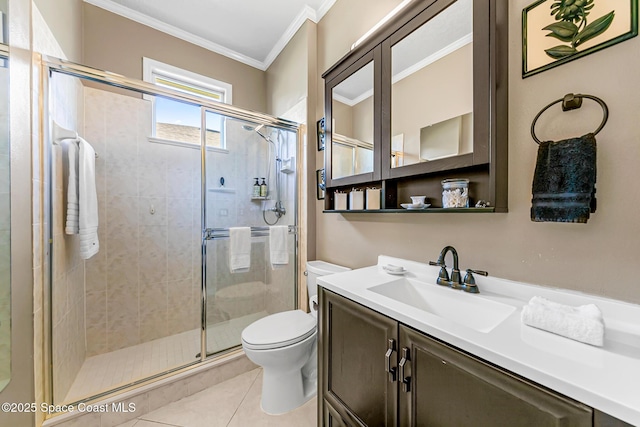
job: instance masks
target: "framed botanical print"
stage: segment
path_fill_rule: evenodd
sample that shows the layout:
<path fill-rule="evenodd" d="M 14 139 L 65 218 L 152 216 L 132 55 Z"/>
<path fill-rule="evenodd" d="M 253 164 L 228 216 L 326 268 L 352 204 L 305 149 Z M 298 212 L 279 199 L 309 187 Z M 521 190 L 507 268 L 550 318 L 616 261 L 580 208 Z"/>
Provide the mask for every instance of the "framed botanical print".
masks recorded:
<path fill-rule="evenodd" d="M 523 10 L 522 21 L 523 56 L 523 79 L 634 37 L 638 35 L 638 0 L 538 0 Z"/>

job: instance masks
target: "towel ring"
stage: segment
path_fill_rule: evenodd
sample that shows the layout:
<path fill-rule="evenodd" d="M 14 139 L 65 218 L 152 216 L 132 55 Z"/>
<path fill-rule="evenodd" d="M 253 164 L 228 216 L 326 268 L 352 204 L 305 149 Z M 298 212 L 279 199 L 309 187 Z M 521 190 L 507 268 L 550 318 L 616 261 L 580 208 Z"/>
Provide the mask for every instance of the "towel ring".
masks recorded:
<path fill-rule="evenodd" d="M 592 95 L 582 94 L 575 94 L 569 93 L 562 98 L 552 102 L 546 106 L 537 114 L 532 123 L 531 128 L 531 134 L 534 140 L 538 144 L 542 143 L 535 134 L 535 125 L 540 116 L 548 109 L 557 103 L 562 102 L 562 110 L 567 111 L 579 108 L 581 107 L 583 98 L 587 98 L 595 101 L 603 108 L 603 119 L 600 125 L 593 133 L 595 135 L 601 131 L 607 122 L 609 113 L 606 103 L 601 99 Z"/>

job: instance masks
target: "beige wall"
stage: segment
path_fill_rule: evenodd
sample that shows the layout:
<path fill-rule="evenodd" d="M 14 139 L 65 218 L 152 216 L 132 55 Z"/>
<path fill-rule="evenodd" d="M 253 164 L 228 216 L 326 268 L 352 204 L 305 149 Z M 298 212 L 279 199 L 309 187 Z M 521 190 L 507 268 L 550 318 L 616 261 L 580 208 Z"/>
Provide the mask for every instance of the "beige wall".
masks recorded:
<path fill-rule="evenodd" d="M 265 72 L 266 78 L 267 108 L 264 112 L 277 116 L 281 116 L 302 99 L 307 98 L 308 86 L 307 72 L 308 66 L 308 37 L 309 27 L 315 25 L 307 20 L 296 33 L 285 48 L 278 56 Z"/>
<path fill-rule="evenodd" d="M 634 184 L 640 177 L 637 160 L 640 155 L 640 146 L 636 126 L 640 101 L 628 88 L 637 87 L 640 82 L 638 75 L 640 41 L 638 37 L 527 79 L 521 77 L 521 10 L 530 4 L 530 0 L 510 0 L 509 23 L 509 213 L 480 215 L 468 214 L 457 215 L 437 214 L 406 215 L 386 214 L 320 214 L 322 204 L 317 202 L 317 258 L 354 267 L 374 264 L 378 254 L 382 253 L 424 262 L 435 259 L 444 246 L 450 244 L 459 250 L 461 267 L 486 269 L 493 276 L 587 292 L 639 303 L 640 295 L 634 282 L 640 250 L 640 224 L 636 212 L 640 204 L 633 190 Z M 537 147 L 528 133 L 532 119 L 543 106 L 569 92 L 594 94 L 608 103 L 611 112 L 608 124 L 598 136 L 598 180 L 597 187 L 598 209 L 587 224 L 533 223 L 529 218 L 531 187 Z M 363 32 L 355 28 L 364 20 L 366 29 L 399 2 L 390 2 L 383 6 L 363 0 L 339 0 L 318 25 L 318 70 L 324 71 L 347 52 L 348 46 Z M 586 100 L 582 110 L 564 113 L 557 109 L 539 122 L 540 138 L 556 139 L 583 134 L 596 128 L 602 114 Z M 323 82 L 318 78 L 319 91 Z M 434 199 L 440 194 L 428 194 Z M 317 109 L 318 118 L 323 110 Z"/>
<path fill-rule="evenodd" d="M 33 2 L 41 13 L 49 28 L 65 54 L 66 58 L 74 62 L 82 63 L 82 0 L 33 0 Z"/>
<path fill-rule="evenodd" d="M 142 80 L 142 58 L 147 57 L 226 82 L 233 85 L 233 104 L 239 107 L 256 111 L 266 111 L 265 73 L 257 69 L 130 20 L 97 7 L 84 3 L 83 8 L 83 63 L 89 66 L 118 73 L 125 76 Z"/>

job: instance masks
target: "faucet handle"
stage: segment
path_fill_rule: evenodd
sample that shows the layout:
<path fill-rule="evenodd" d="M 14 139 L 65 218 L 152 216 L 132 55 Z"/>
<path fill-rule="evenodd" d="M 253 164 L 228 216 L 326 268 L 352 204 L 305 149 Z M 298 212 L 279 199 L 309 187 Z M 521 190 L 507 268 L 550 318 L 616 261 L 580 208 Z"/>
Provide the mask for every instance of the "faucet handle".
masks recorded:
<path fill-rule="evenodd" d="M 468 269 L 466 270 L 467 274 L 472 273 L 478 274 L 486 277 L 487 275 L 488 277 L 488 272 L 486 271 L 480 270 Z"/>
<path fill-rule="evenodd" d="M 449 276 L 444 261 L 437 261 L 439 262 L 429 261 L 429 265 L 441 267 L 439 273 L 436 283 L 439 285 L 445 286 L 449 286 Z"/>
<path fill-rule="evenodd" d="M 479 290 L 476 284 L 472 273 L 481 274 L 479 275 L 488 276 L 488 272 L 480 270 L 467 269 L 466 272 L 467 273 L 464 278 L 462 288 L 466 292 L 475 293 L 479 293 Z"/>

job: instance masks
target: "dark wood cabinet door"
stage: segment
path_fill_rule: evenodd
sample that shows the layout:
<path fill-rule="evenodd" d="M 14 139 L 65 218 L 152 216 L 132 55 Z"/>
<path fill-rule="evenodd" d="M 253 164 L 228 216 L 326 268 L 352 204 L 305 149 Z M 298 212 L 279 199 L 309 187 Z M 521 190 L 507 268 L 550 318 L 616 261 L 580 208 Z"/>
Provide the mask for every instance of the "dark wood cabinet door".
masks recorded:
<path fill-rule="evenodd" d="M 397 422 L 397 382 L 386 371 L 388 353 L 389 365 L 393 370 L 397 365 L 397 351 L 388 351 L 390 344 L 397 350 L 397 322 L 347 299 L 322 289 L 320 293 L 321 310 L 319 326 L 320 330 L 320 372 L 322 384 L 322 396 L 340 416 L 341 422 L 355 426 L 395 426 Z"/>
<path fill-rule="evenodd" d="M 593 413 L 590 408 L 525 381 L 427 337 L 405 326 L 400 326 L 401 351 L 406 347 L 410 361 L 404 375 L 410 378 L 410 391 L 399 393 L 400 425 L 428 427 L 432 426 L 481 427 L 509 426 L 514 427 L 583 427 L 592 426 Z"/>
<path fill-rule="evenodd" d="M 351 427 L 342 417 L 339 412 L 335 409 L 325 400 L 322 403 L 323 417 L 322 416 L 323 421 L 321 425 L 324 427 Z"/>

